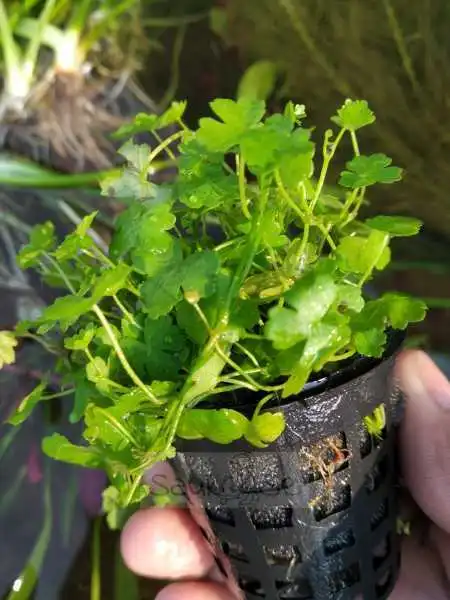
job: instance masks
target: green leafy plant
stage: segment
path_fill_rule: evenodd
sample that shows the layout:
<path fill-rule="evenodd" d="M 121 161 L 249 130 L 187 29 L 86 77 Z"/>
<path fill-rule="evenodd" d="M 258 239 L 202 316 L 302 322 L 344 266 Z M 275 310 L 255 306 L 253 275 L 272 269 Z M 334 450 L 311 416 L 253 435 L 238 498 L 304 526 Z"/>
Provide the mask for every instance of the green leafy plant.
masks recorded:
<path fill-rule="evenodd" d="M 375 117 L 365 101 L 346 101 L 332 121 L 338 128 L 327 131 L 317 153 L 303 107 L 288 103 L 283 114 L 266 115 L 264 102 L 243 98 L 237 101 L 221 98 L 210 103 L 214 116 L 201 119 L 197 130 L 190 130 L 183 122 L 184 103 L 174 103 L 167 114 L 181 125 L 179 172 L 173 184 L 151 185 L 147 176 L 164 143 L 156 151 L 127 141 L 121 151 L 128 161 L 121 174 L 104 183 L 105 193 L 135 199 L 118 219 L 107 255 L 89 235 L 96 213 L 86 217 L 60 245 L 56 242 L 51 224 L 39 225 L 18 257 L 23 267 L 39 268 L 44 280 L 69 292 L 45 309 L 37 321 L 19 324 L 14 336 L 35 335 L 60 356 L 58 370 L 63 382 L 60 397 L 75 394 L 71 420 L 84 420 L 84 446 L 77 446 L 57 433 L 43 441 L 44 452 L 55 459 L 106 470 L 112 484 L 104 493 L 104 506 L 112 526 L 120 521 L 121 511 L 145 498 L 149 491 L 142 478 L 147 468 L 174 455 L 177 438 L 208 439 L 223 445 L 242 438 L 257 447 L 266 447 L 281 434 L 285 426 L 282 412 L 263 412 L 268 403 L 298 395 L 308 380 L 341 367 L 359 355 L 382 358 L 390 331 L 424 319 L 426 308 L 423 301 L 392 292 L 373 299 L 366 291 L 366 282 L 390 263 L 390 241 L 397 236 L 415 236 L 421 225 L 415 218 L 393 217 L 359 218 L 367 187 L 401 180 L 402 171 L 383 155 L 362 155 L 359 145 L 359 130 L 374 123 Z M 343 167 L 334 196 L 327 191 L 329 168 L 343 139 L 349 139 L 352 155 Z M 37 403 L 53 399 L 43 384 L 21 403 L 9 421 L 19 423 Z M 255 411 L 248 417 L 228 403 L 241 390 L 255 392 Z M 156 126 L 156 118 L 140 115 L 134 126 L 119 135 L 132 135 Z M 2 361 L 11 362 L 12 338 L 3 334 Z M 383 425 L 381 411 L 371 421 L 373 432 L 379 432 Z"/>

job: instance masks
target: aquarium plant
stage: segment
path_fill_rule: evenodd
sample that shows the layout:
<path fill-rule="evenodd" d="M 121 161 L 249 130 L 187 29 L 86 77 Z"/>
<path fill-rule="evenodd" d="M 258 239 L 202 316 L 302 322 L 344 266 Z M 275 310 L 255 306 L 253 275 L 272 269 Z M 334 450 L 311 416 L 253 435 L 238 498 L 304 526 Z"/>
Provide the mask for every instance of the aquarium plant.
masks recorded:
<path fill-rule="evenodd" d="M 45 378 L 8 418 L 13 426 L 25 421 L 39 402 L 71 402 L 71 421 L 82 421 L 85 444 L 77 445 L 58 433 L 44 439 L 43 451 L 55 459 L 106 471 L 111 481 L 102 498 L 110 525 L 117 526 L 153 492 L 144 474 L 159 461 L 171 460 L 184 482 L 196 485 L 219 540 L 210 538 L 223 565 L 227 553 L 237 570 L 240 587 L 250 597 L 349 598 L 361 593 L 366 598 L 385 598 L 396 576 L 394 427 L 399 401 L 392 378 L 392 364 L 407 325 L 424 319 L 426 308 L 423 301 L 393 292 L 376 295 L 366 285 L 390 263 L 392 238 L 417 235 L 421 225 L 415 218 L 379 215 L 365 220 L 361 215 L 367 188 L 398 183 L 403 173 L 384 153 L 365 154 L 359 132 L 376 120 L 365 100 L 347 100 L 332 118 L 332 125 L 317 147 L 304 107 L 289 102 L 282 113 L 267 115 L 264 101 L 217 99 L 211 103 L 212 116 L 201 119 L 197 129 L 188 129 L 182 118 L 187 103 L 174 103 L 163 118 L 180 124 L 179 174 L 172 183 L 157 185 L 149 181 L 152 163 L 164 149 L 164 142 L 156 149 L 128 140 L 120 150 L 128 164 L 102 187 L 107 195 L 135 199 L 117 220 L 107 253 L 89 236 L 96 214 L 89 215 L 59 244 L 49 221 L 37 227 L 19 256 L 22 268 L 38 268 L 44 281 L 67 291 L 32 322 L 21 322 L 14 332 L 0 333 L 1 362 L 10 364 L 23 337 L 32 336 L 57 354 L 61 391 L 48 394 Z M 160 124 L 156 117 L 140 115 L 135 124 L 118 133 L 131 138 Z M 348 153 L 336 181 L 330 180 L 330 163 L 340 163 L 342 151 Z"/>

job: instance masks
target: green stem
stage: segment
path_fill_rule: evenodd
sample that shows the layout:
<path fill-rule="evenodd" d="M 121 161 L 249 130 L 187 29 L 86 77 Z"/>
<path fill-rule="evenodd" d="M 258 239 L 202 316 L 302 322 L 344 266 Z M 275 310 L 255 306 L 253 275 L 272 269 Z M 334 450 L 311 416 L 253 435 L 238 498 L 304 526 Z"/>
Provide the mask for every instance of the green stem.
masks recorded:
<path fill-rule="evenodd" d="M 6 83 L 6 88 L 8 91 L 13 84 L 13 79 L 18 76 L 21 71 L 21 60 L 20 49 L 14 40 L 7 13 L 3 0 L 0 0 L 0 43 L 2 47 L 4 58 L 4 75 Z"/>
<path fill-rule="evenodd" d="M 101 309 L 96 305 L 94 305 L 93 310 L 97 316 L 110 340 L 120 362 L 125 371 L 136 386 L 143 391 L 143 392 L 151 401 L 153 403 L 160 405 L 161 403 L 158 399 L 144 383 L 140 379 L 132 368 L 127 359 L 109 323 Z"/>
<path fill-rule="evenodd" d="M 310 226 L 308 222 L 305 222 L 303 232 L 303 234 L 301 246 L 298 253 L 299 260 L 303 259 L 302 258 L 305 254 L 310 232 Z"/>
<path fill-rule="evenodd" d="M 254 418 L 259 415 L 259 414 L 262 409 L 271 399 L 275 397 L 275 393 L 270 393 L 260 400 L 257 405 L 253 414 L 253 418 Z M 282 385 L 281 388 L 283 387 Z"/>
<path fill-rule="evenodd" d="M 259 370 L 260 366 L 255 356 L 246 348 L 241 344 L 237 342 L 236 341 L 235 345 L 238 349 L 246 355 L 255 366 L 256 366 Z"/>
<path fill-rule="evenodd" d="M 359 283 L 359 287 L 363 286 L 369 278 L 373 270 L 377 264 L 389 242 L 390 236 L 387 234 L 385 234 L 383 244 L 381 244 L 380 248 L 374 259 L 373 259 L 371 264 L 364 274 Z"/>
<path fill-rule="evenodd" d="M 116 304 L 118 307 L 122 312 L 125 318 L 133 325 L 139 328 L 140 329 L 141 328 L 139 324 L 136 321 L 133 316 L 127 309 L 121 301 L 117 296 L 118 295 L 113 295 L 113 299 Z"/>
<path fill-rule="evenodd" d="M 44 253 L 44 255 L 47 259 L 57 271 L 61 277 L 62 280 L 65 284 L 67 288 L 72 294 L 76 295 L 76 291 L 66 274 L 55 259 L 49 254 L 48 253 Z"/>
<path fill-rule="evenodd" d="M 31 83 L 31 79 L 35 71 L 41 45 L 42 45 L 42 33 L 50 18 L 52 12 L 55 6 L 56 0 L 46 0 L 45 4 L 41 11 L 37 25 L 37 30 L 34 36 L 30 40 L 25 56 L 25 65 L 27 76 Z"/>
<path fill-rule="evenodd" d="M 275 173 L 275 180 L 280 191 L 282 196 L 293 211 L 304 221 L 308 218 L 309 209 L 305 201 L 304 211 L 304 213 L 301 208 L 297 205 L 284 186 L 278 171 L 278 169 Z"/>
<path fill-rule="evenodd" d="M 84 28 L 89 17 L 91 10 L 92 0 L 77 0 L 79 1 L 73 4 L 73 11 L 66 30 L 70 30 L 74 29 L 80 31 Z"/>
<path fill-rule="evenodd" d="M 206 329 L 209 334 L 211 334 L 211 327 L 206 316 L 197 302 L 193 303 L 192 304 L 199 317 L 205 326 Z"/>
<path fill-rule="evenodd" d="M 340 355 L 335 355 L 327 359 L 329 363 L 330 362 L 336 362 L 350 358 L 355 354 L 355 351 L 356 350 L 352 349 Z"/>
<path fill-rule="evenodd" d="M 174 142 L 184 136 L 185 132 L 183 131 L 178 131 L 167 138 L 154 149 L 150 154 L 148 160 L 149 169 L 152 162 L 157 156 Z"/>
<path fill-rule="evenodd" d="M 62 391 L 54 394 L 42 396 L 40 400 L 49 400 L 57 398 L 66 397 L 64 396 L 72 395 L 77 390 L 74 388 L 70 388 L 72 389 Z"/>
<path fill-rule="evenodd" d="M 28 338 L 38 343 L 48 352 L 55 355 L 59 355 L 59 353 L 56 349 L 51 346 L 40 336 L 35 335 L 28 332 L 21 334 L 20 338 Z"/>
<path fill-rule="evenodd" d="M 98 407 L 95 409 L 103 415 L 105 421 L 109 421 L 114 429 L 120 433 L 130 444 L 133 450 L 139 448 L 139 443 L 129 430 L 124 427 L 120 421 L 111 416 L 107 410 Z"/>
<path fill-rule="evenodd" d="M 235 369 L 238 374 L 249 382 L 254 388 L 260 391 L 268 391 L 268 392 L 277 390 L 282 389 L 283 386 L 262 386 L 256 381 L 245 371 L 240 368 L 238 364 L 233 361 L 226 353 L 225 354 L 217 343 L 214 348 L 218 355 L 228 364 Z"/>
<path fill-rule="evenodd" d="M 222 313 L 224 320 L 228 320 L 228 317 L 232 302 L 247 276 L 259 247 L 262 233 L 261 230 L 261 221 L 264 214 L 269 192 L 265 191 L 262 196 L 258 215 L 255 215 L 252 229 L 249 235 L 245 250 L 243 252 L 243 256 L 239 264 L 236 269 L 233 279 L 228 292 L 223 312 Z"/>
<path fill-rule="evenodd" d="M 349 211 L 352 205 L 357 197 L 359 192 L 361 188 L 357 188 L 357 189 L 352 190 L 352 192 L 348 194 L 347 193 L 347 198 L 342 208 L 341 212 L 339 216 L 339 222 L 344 221 L 347 216 L 348 218 Z"/>
<path fill-rule="evenodd" d="M 142 473 L 135 477 L 135 478 L 125 501 L 125 506 L 127 506 L 131 503 L 136 491 L 139 486 L 141 482 L 143 477 L 143 473 Z"/>
<path fill-rule="evenodd" d="M 351 130 L 350 133 L 353 149 L 356 156 L 359 156 L 360 154 L 359 146 L 356 134 L 354 130 Z"/>
<path fill-rule="evenodd" d="M 320 174 L 316 187 L 314 196 L 310 206 L 310 213 L 312 214 L 318 201 L 323 189 L 326 179 L 327 172 L 329 167 L 330 163 L 334 156 L 338 146 L 346 130 L 342 128 L 337 135 L 329 150 L 327 147 L 329 137 L 329 133 L 325 138 L 324 149 L 323 155 L 324 157 Z"/>
<path fill-rule="evenodd" d="M 248 209 L 248 200 L 246 196 L 246 191 L 245 187 L 246 183 L 245 172 L 245 162 L 241 153 L 240 155 L 236 155 L 236 164 L 238 172 L 239 190 L 241 206 L 242 211 L 245 217 L 249 220 L 251 219 L 251 215 Z"/>
<path fill-rule="evenodd" d="M 248 382 L 240 380 L 235 378 L 229 377 L 223 377 L 222 379 L 221 377 L 221 382 L 236 386 L 236 389 L 241 389 L 243 388 L 248 389 L 254 392 L 260 391 L 257 388 Z"/>
<path fill-rule="evenodd" d="M 280 191 L 282 195 L 291 208 L 304 220 L 306 214 L 310 211 L 305 198 L 304 192 L 304 188 L 302 188 L 302 193 L 300 196 L 302 208 L 300 209 L 287 191 L 283 183 L 278 168 L 275 172 L 275 180 Z"/>
<path fill-rule="evenodd" d="M 102 521 L 98 516 L 94 522 L 92 542 L 92 564 L 91 579 L 90 600 L 101 600 L 101 568 L 100 564 L 101 548 L 101 525 Z"/>
<path fill-rule="evenodd" d="M 154 138 L 157 140 L 158 144 L 162 144 L 164 142 L 163 141 L 160 135 L 155 131 L 152 132 Z M 168 155 L 171 160 L 175 161 L 176 159 L 176 157 L 172 150 L 169 148 L 166 149 Z"/>

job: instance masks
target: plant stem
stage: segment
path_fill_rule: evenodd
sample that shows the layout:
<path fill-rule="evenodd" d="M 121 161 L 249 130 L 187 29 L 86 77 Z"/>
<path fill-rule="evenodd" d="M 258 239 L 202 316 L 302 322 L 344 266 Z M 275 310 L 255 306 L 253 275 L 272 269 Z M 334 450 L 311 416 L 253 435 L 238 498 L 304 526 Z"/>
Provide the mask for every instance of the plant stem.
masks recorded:
<path fill-rule="evenodd" d="M 369 278 L 373 270 L 377 264 L 381 257 L 389 242 L 390 237 L 389 234 L 385 234 L 383 244 L 381 244 L 379 251 L 373 260 L 371 264 L 364 274 L 359 283 L 359 287 L 363 286 Z"/>
<path fill-rule="evenodd" d="M 7 13 L 3 0 L 0 0 L 0 43 L 2 47 L 5 62 L 4 66 L 5 90 L 7 94 L 15 95 L 13 91 L 17 84 L 15 85 L 15 78 L 22 78 L 21 59 L 20 49 L 14 40 Z M 23 90 L 26 96 L 29 90 Z M 19 89 L 23 86 L 20 84 Z"/>
<path fill-rule="evenodd" d="M 325 136 L 324 151 L 323 153 L 324 157 L 323 162 L 319 178 L 316 187 L 314 196 L 310 206 L 310 210 L 311 214 L 313 213 L 316 205 L 324 186 L 329 165 L 346 130 L 342 128 L 337 135 L 329 150 L 326 148 L 329 137 L 329 134 Z"/>
<path fill-rule="evenodd" d="M 91 579 L 90 600 L 101 600 L 101 568 L 100 564 L 101 546 L 101 525 L 102 521 L 98 516 L 94 522 L 92 544 L 92 564 Z"/>
<path fill-rule="evenodd" d="M 200 307 L 197 302 L 193 303 L 192 304 L 192 305 L 205 326 L 206 329 L 209 334 L 211 334 L 211 327 L 206 316 Z"/>
<path fill-rule="evenodd" d="M 113 299 L 114 301 L 125 317 L 131 324 L 139 328 L 140 329 L 139 325 L 134 318 L 132 314 L 128 311 L 124 305 L 120 300 L 117 295 L 113 295 Z"/>
<path fill-rule="evenodd" d="M 62 391 L 54 394 L 49 395 L 45 395 L 41 397 L 41 400 L 49 400 L 67 396 L 73 394 L 76 390 L 76 388 L 70 388 L 72 389 Z"/>
<path fill-rule="evenodd" d="M 241 344 L 237 342 L 236 341 L 235 346 L 242 352 L 243 352 L 259 370 L 260 366 L 255 356 L 246 348 Z"/>
<path fill-rule="evenodd" d="M 359 156 L 360 154 L 359 146 L 356 134 L 354 130 L 351 130 L 350 133 L 353 149 L 356 156 Z"/>
<path fill-rule="evenodd" d="M 123 368 L 130 378 L 144 393 L 151 401 L 153 403 L 160 405 L 162 404 L 158 399 L 144 383 L 140 379 L 132 368 L 127 359 L 109 323 L 101 309 L 96 305 L 94 305 L 93 310 L 97 316 L 110 340 L 112 345 Z"/>
<path fill-rule="evenodd" d="M 275 172 L 275 180 L 280 191 L 282 195 L 291 208 L 304 220 L 306 214 L 310 211 L 306 201 L 303 193 L 300 195 L 302 207 L 302 209 L 300 209 L 287 191 L 283 183 L 278 168 Z"/>
<path fill-rule="evenodd" d="M 242 211 L 245 217 L 249 220 L 252 218 L 248 209 L 248 200 L 246 196 L 246 191 L 245 187 L 246 183 L 245 174 L 245 162 L 241 153 L 240 155 L 236 155 L 236 164 L 238 173 L 239 189 L 240 196 L 241 206 Z"/>
<path fill-rule="evenodd" d="M 266 190 L 262 195 L 258 215 L 254 215 L 252 229 L 248 237 L 247 243 L 240 263 L 237 267 L 231 284 L 227 296 L 224 308 L 222 314 L 222 319 L 227 322 L 232 301 L 248 274 L 259 246 L 261 238 L 261 221 L 264 214 L 268 198 L 268 193 Z"/>
<path fill-rule="evenodd" d="M 215 345 L 215 350 L 224 361 L 232 367 L 245 379 L 256 389 L 260 391 L 273 391 L 281 389 L 284 386 L 262 386 L 247 373 L 238 366 L 229 356 L 224 353 L 218 344 Z"/>
<path fill-rule="evenodd" d="M 170 146 L 173 142 L 179 139 L 184 136 L 185 132 L 183 131 L 178 131 L 167 138 L 154 149 L 150 154 L 148 158 L 148 162 L 149 168 L 151 168 L 151 164 L 154 159 L 164 150 Z"/>
<path fill-rule="evenodd" d="M 157 140 L 158 144 L 162 144 L 164 142 L 163 141 L 160 135 L 155 131 L 152 132 L 155 139 Z M 170 159 L 175 161 L 176 159 L 175 155 L 173 152 L 170 148 L 167 148 L 167 153 Z"/>
<path fill-rule="evenodd" d="M 24 66 L 26 75 L 29 82 L 31 85 L 32 78 L 35 71 L 41 45 L 42 45 L 42 33 L 50 18 L 52 12 L 55 6 L 56 0 L 46 0 L 44 7 L 41 10 L 37 25 L 37 30 L 31 38 L 25 55 Z"/>
<path fill-rule="evenodd" d="M 73 11 L 66 30 L 70 30 L 74 29 L 80 31 L 84 28 L 89 17 L 89 14 L 91 10 L 92 0 L 77 0 L 79 1 L 73 4 Z"/>
<path fill-rule="evenodd" d="M 356 350 L 352 349 L 340 355 L 335 355 L 329 358 L 328 357 L 328 362 L 336 362 L 350 358 L 355 355 L 355 351 Z"/>
<path fill-rule="evenodd" d="M 28 332 L 25 332 L 19 337 L 31 339 L 36 342 L 38 343 L 48 352 L 55 355 L 59 355 L 59 352 L 55 349 L 50 346 L 42 337 L 32 334 Z"/>

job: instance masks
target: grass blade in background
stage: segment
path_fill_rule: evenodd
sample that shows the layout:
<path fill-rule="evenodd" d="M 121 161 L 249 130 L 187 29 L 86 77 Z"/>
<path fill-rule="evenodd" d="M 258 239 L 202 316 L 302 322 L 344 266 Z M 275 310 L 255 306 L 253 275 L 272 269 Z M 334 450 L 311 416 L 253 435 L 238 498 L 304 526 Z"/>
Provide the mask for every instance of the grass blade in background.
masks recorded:
<path fill-rule="evenodd" d="M 27 600 L 31 597 L 36 586 L 46 553 L 50 543 L 52 528 L 52 522 L 51 483 L 50 470 L 48 467 L 44 481 L 44 516 L 42 530 L 32 551 L 26 565 L 20 574 L 14 582 L 11 590 L 6 600 Z"/>
<path fill-rule="evenodd" d="M 101 518 L 96 518 L 94 522 L 92 541 L 92 559 L 91 582 L 90 600 L 101 600 L 101 526 L 102 522 Z"/>
<path fill-rule="evenodd" d="M 118 542 L 116 551 L 115 570 L 114 600 L 139 600 L 140 597 L 139 592 L 138 578 L 126 567 L 123 561 L 120 550 L 120 545 Z"/>
<path fill-rule="evenodd" d="M 70 174 L 61 174 L 42 167 L 33 162 L 6 154 L 0 155 L 0 185 L 5 185 L 23 188 L 50 188 L 57 189 L 87 187 L 97 187 L 99 180 L 104 177 L 113 175 L 119 171 L 116 169 L 84 173 Z"/>

